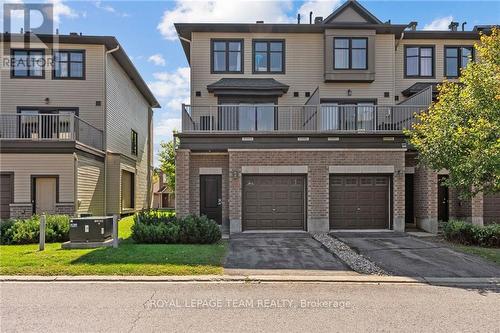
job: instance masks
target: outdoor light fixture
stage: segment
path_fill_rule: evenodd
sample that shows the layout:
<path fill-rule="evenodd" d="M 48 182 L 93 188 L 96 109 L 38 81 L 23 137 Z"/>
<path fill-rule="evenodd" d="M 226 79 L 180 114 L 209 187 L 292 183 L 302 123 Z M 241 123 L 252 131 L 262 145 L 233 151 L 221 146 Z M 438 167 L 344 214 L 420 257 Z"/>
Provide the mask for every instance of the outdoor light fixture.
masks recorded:
<path fill-rule="evenodd" d="M 352 90 L 350 89 L 347 90 L 347 95 L 350 96 L 352 96 Z"/>
<path fill-rule="evenodd" d="M 50 98 L 46 97 L 44 101 L 45 101 L 45 104 L 49 104 L 50 102 Z"/>

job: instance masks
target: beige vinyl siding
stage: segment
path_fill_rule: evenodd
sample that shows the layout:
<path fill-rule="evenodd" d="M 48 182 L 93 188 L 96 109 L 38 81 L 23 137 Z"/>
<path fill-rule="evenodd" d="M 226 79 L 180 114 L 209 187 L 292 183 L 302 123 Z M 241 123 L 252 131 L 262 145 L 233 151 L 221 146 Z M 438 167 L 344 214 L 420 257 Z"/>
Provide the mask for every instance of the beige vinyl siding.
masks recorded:
<path fill-rule="evenodd" d="M 59 44 L 59 49 L 66 49 L 85 50 L 85 80 L 62 80 L 52 79 L 52 73 L 50 69 L 45 71 L 45 79 L 10 78 L 10 70 L 0 70 L 0 113 L 16 113 L 19 106 L 40 107 L 74 107 L 79 108 L 79 113 L 81 118 L 100 129 L 104 129 L 104 45 Z M 31 44 L 31 48 L 44 48 L 47 61 L 52 57 L 52 50 L 44 44 Z M 12 43 L 11 48 L 23 48 L 22 44 Z M 101 106 L 96 106 L 96 101 L 101 101 Z M 49 97 L 49 103 L 44 102 Z M 2 43 L 1 49 L 5 48 Z"/>
<path fill-rule="evenodd" d="M 149 121 L 148 123 L 150 109 L 148 103 L 113 57 L 108 56 L 107 77 L 107 110 L 108 114 L 107 131 L 107 150 L 113 153 L 122 155 L 120 163 L 125 164 L 134 168 L 136 175 L 136 198 L 135 203 L 137 209 L 148 208 L 148 198 L 149 184 L 148 175 L 149 161 L 148 157 L 149 149 Z M 138 133 L 138 152 L 137 156 L 131 155 L 131 131 L 132 129 Z M 120 182 L 112 184 L 120 186 Z"/>
<path fill-rule="evenodd" d="M 78 213 L 91 213 L 94 215 L 104 215 L 104 163 L 82 155 L 78 155 L 77 168 L 77 187 Z"/>
<path fill-rule="evenodd" d="M 400 43 L 396 51 L 395 71 L 396 75 L 395 78 L 396 92 L 399 94 L 412 85 L 418 82 L 440 82 L 444 80 L 444 50 L 445 46 L 451 46 L 455 45 L 466 46 L 472 46 L 479 41 L 475 40 L 453 40 L 435 39 L 437 40 L 429 39 L 403 39 Z M 404 55 L 405 45 L 430 45 L 435 47 L 435 58 L 434 60 L 435 78 L 412 78 L 406 79 L 404 76 Z M 406 98 L 400 95 L 400 101 Z M 450 79 L 450 81 L 456 81 L 456 79 Z"/>
<path fill-rule="evenodd" d="M 120 195 L 121 185 L 120 160 L 120 155 L 108 153 L 106 163 L 107 172 L 106 179 L 106 214 L 119 214 L 120 210 L 121 194 Z"/>
<path fill-rule="evenodd" d="M 266 78 L 270 77 L 290 86 L 288 93 L 279 98 L 279 104 L 304 104 L 307 100 L 303 93 L 308 92 L 312 93 L 319 86 L 321 98 L 347 98 L 347 90 L 351 89 L 353 95 L 348 98 L 366 98 L 377 99 L 379 104 L 391 104 L 394 100 L 394 86 L 393 82 L 394 74 L 394 48 L 395 42 L 394 35 L 377 34 L 375 38 L 376 42 L 375 67 L 376 74 L 374 83 L 324 83 L 324 33 L 292 33 L 288 34 L 256 33 L 208 33 L 196 32 L 192 34 L 191 53 L 191 105 L 208 105 L 217 103 L 217 98 L 207 92 L 206 86 L 224 77 Z M 244 39 L 244 74 L 211 74 L 210 53 L 210 42 L 211 38 L 235 38 Z M 285 74 L 252 74 L 252 39 L 285 39 L 285 58 L 286 70 Z M 357 32 L 348 30 L 345 35 L 355 36 Z M 201 91 L 202 97 L 195 97 L 195 91 Z M 390 92 L 390 98 L 384 98 L 384 92 Z M 299 97 L 293 97 L 293 92 L 299 92 Z M 331 58 L 325 61 L 333 61 Z"/>
<path fill-rule="evenodd" d="M 9 154 L 4 153 L 0 155 L 0 172 L 14 172 L 14 203 L 26 203 L 31 202 L 31 175 L 59 175 L 59 202 L 74 202 L 74 158 L 73 154 Z"/>

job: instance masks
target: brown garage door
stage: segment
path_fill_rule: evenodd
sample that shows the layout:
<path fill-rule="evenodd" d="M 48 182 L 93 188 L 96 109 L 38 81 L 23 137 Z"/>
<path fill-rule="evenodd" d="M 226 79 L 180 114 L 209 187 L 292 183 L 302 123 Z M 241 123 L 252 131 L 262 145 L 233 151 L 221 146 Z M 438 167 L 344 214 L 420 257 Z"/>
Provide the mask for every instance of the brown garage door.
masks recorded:
<path fill-rule="evenodd" d="M 13 202 L 13 179 L 12 174 L 0 174 L 0 219 L 6 219 L 10 217 L 10 208 L 9 204 Z"/>
<path fill-rule="evenodd" d="M 303 230 L 305 218 L 305 176 L 301 175 L 247 175 L 243 177 L 243 230 Z"/>
<path fill-rule="evenodd" d="M 377 229 L 389 227 L 389 194 L 390 176 L 357 175 L 330 175 L 330 200 L 329 211 L 330 229 Z"/>
<path fill-rule="evenodd" d="M 483 214 L 484 224 L 500 223 L 500 194 L 496 194 L 494 195 L 485 195 L 483 201 Z"/>

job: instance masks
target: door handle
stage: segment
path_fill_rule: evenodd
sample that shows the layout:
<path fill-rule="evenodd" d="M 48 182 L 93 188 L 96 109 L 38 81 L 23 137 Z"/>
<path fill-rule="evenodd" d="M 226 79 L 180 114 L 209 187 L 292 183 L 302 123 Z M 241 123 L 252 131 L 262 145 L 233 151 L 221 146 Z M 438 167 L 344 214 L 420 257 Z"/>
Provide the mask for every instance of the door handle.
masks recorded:
<path fill-rule="evenodd" d="M 356 211 L 360 211 L 361 210 L 360 207 L 357 207 Z"/>

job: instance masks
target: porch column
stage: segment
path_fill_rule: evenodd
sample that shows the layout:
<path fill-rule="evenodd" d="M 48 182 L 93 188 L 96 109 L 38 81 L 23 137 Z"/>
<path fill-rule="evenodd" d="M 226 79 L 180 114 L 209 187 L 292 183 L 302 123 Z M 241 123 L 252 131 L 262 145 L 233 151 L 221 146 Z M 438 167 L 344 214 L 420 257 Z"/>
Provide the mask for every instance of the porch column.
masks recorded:
<path fill-rule="evenodd" d="M 190 149 L 176 149 L 175 159 L 176 163 L 175 167 L 176 171 L 175 176 L 175 206 L 176 216 L 181 218 L 187 216 L 190 211 L 189 186 L 190 172 L 189 173 L 190 165 Z"/>
<path fill-rule="evenodd" d="M 414 181 L 415 209 L 415 214 L 417 227 L 431 233 L 437 234 L 438 230 L 438 180 L 437 173 L 425 167 L 419 166 L 415 168 Z"/>

